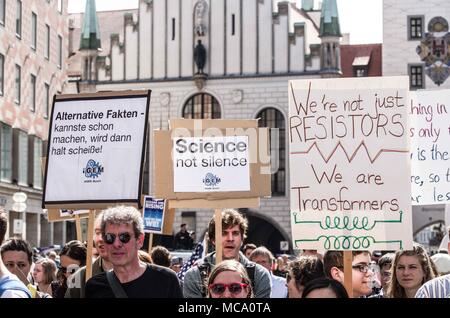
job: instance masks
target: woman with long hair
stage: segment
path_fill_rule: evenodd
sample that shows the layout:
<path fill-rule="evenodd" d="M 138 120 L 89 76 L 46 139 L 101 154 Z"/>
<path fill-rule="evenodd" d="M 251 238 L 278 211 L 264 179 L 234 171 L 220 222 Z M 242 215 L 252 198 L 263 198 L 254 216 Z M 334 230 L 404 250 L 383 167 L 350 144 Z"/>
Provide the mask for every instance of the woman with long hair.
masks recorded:
<path fill-rule="evenodd" d="M 435 274 L 433 270 L 432 262 L 428 254 L 421 244 L 414 243 L 413 250 L 406 251 L 406 250 L 397 251 L 395 254 L 391 269 L 391 278 L 388 285 L 386 297 L 393 298 L 414 298 L 417 291 L 424 283 L 434 278 Z"/>

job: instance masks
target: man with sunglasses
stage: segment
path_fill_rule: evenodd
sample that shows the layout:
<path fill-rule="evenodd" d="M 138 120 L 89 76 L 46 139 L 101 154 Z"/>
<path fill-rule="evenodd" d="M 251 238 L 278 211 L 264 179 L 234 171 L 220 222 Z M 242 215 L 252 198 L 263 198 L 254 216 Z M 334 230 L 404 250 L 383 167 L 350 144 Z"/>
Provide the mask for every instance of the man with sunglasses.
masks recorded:
<path fill-rule="evenodd" d="M 233 209 L 226 209 L 221 212 L 222 218 L 222 237 L 221 242 L 216 242 L 222 245 L 222 260 L 235 260 L 241 263 L 246 269 L 252 284 L 255 298 L 269 298 L 271 293 L 271 284 L 270 273 L 262 266 L 249 261 L 240 250 L 244 239 L 245 239 L 248 226 L 247 220 L 237 211 Z M 183 283 L 183 293 L 186 298 L 202 298 L 206 297 L 206 292 L 207 280 L 212 268 L 215 264 L 215 251 L 205 257 L 202 264 L 188 270 L 185 275 Z M 211 243 L 215 245 L 215 221 L 214 217 L 209 221 L 208 232 Z"/>
<path fill-rule="evenodd" d="M 372 277 L 373 273 L 370 266 L 371 260 L 371 254 L 367 251 L 352 251 L 352 276 L 353 298 L 366 297 L 372 293 Z M 327 251 L 325 254 L 323 259 L 325 275 L 330 278 L 337 280 L 342 284 L 344 284 L 344 268 L 343 251 Z"/>
<path fill-rule="evenodd" d="M 101 224 L 101 230 L 107 256 L 113 266 L 113 270 L 93 276 L 86 284 L 86 298 L 181 298 L 182 294 L 178 279 L 176 275 L 172 270 L 159 266 L 151 264 L 147 264 L 139 260 L 138 251 L 142 248 L 144 240 L 143 223 L 141 214 L 135 207 L 119 206 L 106 209 L 103 213 Z"/>

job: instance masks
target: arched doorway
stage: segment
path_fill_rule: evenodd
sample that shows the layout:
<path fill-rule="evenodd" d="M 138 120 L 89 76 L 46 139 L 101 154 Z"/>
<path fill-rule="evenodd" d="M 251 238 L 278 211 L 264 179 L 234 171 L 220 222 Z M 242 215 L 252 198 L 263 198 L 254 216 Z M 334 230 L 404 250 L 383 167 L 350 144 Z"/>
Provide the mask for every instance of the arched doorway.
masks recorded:
<path fill-rule="evenodd" d="M 272 171 L 271 182 L 272 196 L 285 196 L 286 178 L 286 171 L 285 162 L 286 156 L 285 137 L 286 133 L 285 126 L 285 120 L 283 114 L 275 108 L 271 107 L 263 108 L 257 115 L 256 118 L 259 118 L 259 127 L 266 127 L 271 129 L 269 130 L 270 136 L 270 143 L 271 157 Z"/>
<path fill-rule="evenodd" d="M 245 215 L 248 220 L 249 226 L 247 233 L 247 237 L 244 241 L 244 244 L 248 243 L 252 243 L 258 246 L 264 246 L 268 248 L 274 255 L 279 254 L 287 253 L 292 255 L 292 243 L 289 237 L 284 230 L 268 218 L 261 215 L 245 209 L 240 209 L 240 212 Z M 289 241 L 289 251 L 281 251 L 280 246 L 281 241 Z"/>

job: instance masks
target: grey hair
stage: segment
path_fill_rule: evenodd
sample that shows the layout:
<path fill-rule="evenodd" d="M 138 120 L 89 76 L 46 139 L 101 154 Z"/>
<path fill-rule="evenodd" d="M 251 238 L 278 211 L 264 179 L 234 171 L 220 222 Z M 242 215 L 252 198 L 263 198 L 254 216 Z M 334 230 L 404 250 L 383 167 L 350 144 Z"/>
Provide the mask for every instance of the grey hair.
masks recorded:
<path fill-rule="evenodd" d="M 250 259 L 251 260 L 259 256 L 261 256 L 266 257 L 269 261 L 269 263 L 272 263 L 274 261 L 274 257 L 272 253 L 265 247 L 263 246 L 261 246 L 253 250 L 249 257 Z"/>
<path fill-rule="evenodd" d="M 128 224 L 132 225 L 136 238 L 143 234 L 143 220 L 140 212 L 135 207 L 129 206 L 115 206 L 107 209 L 103 211 L 101 226 L 102 235 L 105 235 L 106 227 L 107 224 L 112 224 L 117 225 L 124 224 Z"/>

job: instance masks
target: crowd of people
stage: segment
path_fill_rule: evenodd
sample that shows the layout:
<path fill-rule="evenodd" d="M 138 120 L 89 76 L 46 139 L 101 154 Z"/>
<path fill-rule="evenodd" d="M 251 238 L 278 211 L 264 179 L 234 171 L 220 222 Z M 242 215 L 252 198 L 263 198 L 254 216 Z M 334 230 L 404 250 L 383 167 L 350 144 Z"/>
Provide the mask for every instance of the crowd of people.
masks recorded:
<path fill-rule="evenodd" d="M 293 260 L 284 255 L 277 258 L 265 247 L 249 243 L 243 246 L 248 227 L 248 220 L 236 210 L 226 209 L 222 211 L 222 233 L 220 242 L 215 241 L 215 218 L 211 219 L 208 226 L 208 235 L 212 245 L 220 244 L 222 252 L 220 264 L 216 262 L 216 253 L 212 252 L 186 267 L 180 257 L 172 256 L 166 248 L 161 246 L 153 247 L 150 254 L 143 251 L 144 237 L 142 214 L 135 207 L 117 206 L 102 211 L 95 219 L 93 243 L 95 248 L 95 258 L 92 265 L 92 275 L 86 282 L 86 267 L 87 251 L 86 244 L 75 240 L 65 244 L 58 256 L 52 252 L 35 260 L 30 243 L 18 238 L 5 239 L 7 224 L 6 214 L 0 210 L 0 298 L 206 298 L 423 298 L 450 298 L 450 271 L 448 250 L 430 257 L 422 245 L 414 243 L 412 250 L 377 253 L 366 251 L 352 251 L 352 289 L 344 288 L 344 253 L 340 251 L 327 251 L 323 255 L 311 250 L 303 251 Z M 182 234 L 188 233 L 182 225 Z"/>

